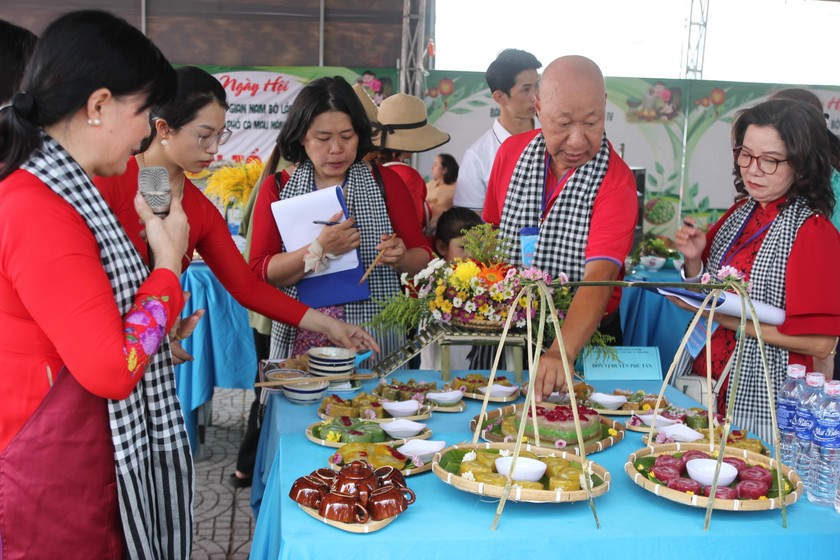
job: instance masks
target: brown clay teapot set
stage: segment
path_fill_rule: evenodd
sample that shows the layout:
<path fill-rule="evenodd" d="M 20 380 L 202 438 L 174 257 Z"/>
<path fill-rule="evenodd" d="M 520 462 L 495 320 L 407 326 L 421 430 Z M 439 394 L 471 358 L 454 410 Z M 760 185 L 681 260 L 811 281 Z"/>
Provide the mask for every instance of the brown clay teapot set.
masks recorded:
<path fill-rule="evenodd" d="M 370 520 L 378 521 L 396 516 L 415 500 L 414 492 L 406 486 L 404 478 L 400 471 L 391 466 L 384 466 L 374 471 L 369 465 L 361 461 L 353 461 L 337 472 L 327 468 L 320 468 L 305 476 L 299 478 L 293 483 L 289 496 L 302 506 L 317 509 L 321 517 L 344 523 L 366 523 Z"/>

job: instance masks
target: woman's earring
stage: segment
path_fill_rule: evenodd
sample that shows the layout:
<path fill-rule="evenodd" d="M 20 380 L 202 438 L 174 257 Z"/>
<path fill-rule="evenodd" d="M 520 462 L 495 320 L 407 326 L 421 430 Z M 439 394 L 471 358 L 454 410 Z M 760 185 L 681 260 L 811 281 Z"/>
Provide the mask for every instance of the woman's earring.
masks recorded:
<path fill-rule="evenodd" d="M 88 126 L 97 126 L 101 125 L 101 123 L 100 119 L 96 118 L 97 119 L 88 119 L 87 122 Z"/>
<path fill-rule="evenodd" d="M 161 139 L 161 144 L 162 146 L 166 146 L 168 144 L 168 140 L 166 139 Z"/>

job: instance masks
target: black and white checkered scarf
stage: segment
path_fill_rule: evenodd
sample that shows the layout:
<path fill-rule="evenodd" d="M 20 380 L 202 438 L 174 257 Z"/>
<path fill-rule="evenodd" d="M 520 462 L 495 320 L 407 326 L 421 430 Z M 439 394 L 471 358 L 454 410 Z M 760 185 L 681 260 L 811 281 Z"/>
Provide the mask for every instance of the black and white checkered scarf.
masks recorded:
<path fill-rule="evenodd" d="M 165 560 L 188 558 L 191 552 L 194 479 L 193 464 L 176 389 L 168 341 L 164 340 L 162 347 L 153 358 L 140 382 L 126 399 L 108 402 L 112 439 L 114 447 L 121 518 L 129 557 Z M 123 316 L 133 306 L 136 292 L 149 273 L 148 269 L 96 187 L 82 169 L 54 139 L 44 135 L 43 144 L 21 168 L 31 173 L 69 203 L 82 216 L 98 243 L 103 267 L 111 283 L 116 303 Z"/>
<path fill-rule="evenodd" d="M 788 258 L 799 229 L 813 213 L 801 197 L 781 211 L 767 232 L 750 271 L 750 298 L 784 309 L 786 305 L 786 271 Z M 741 429 L 749 430 L 765 441 L 772 442 L 772 424 L 765 379 L 756 338 L 746 337 L 743 362 L 733 416 L 733 423 Z M 726 252 L 753 213 L 757 202 L 751 199 L 731 214 L 720 228 L 711 245 L 706 269 L 714 273 L 719 269 Z M 765 349 L 774 390 L 774 399 L 784 382 L 789 358 L 788 351 L 765 343 Z"/>
<path fill-rule="evenodd" d="M 361 260 L 366 270 L 377 254 L 376 247 L 381 241 L 380 234 L 394 232 L 383 195 L 384 190 L 380 188 L 366 164 L 359 162 L 349 168 L 347 181 L 343 190 L 349 215 L 354 217 L 361 234 Z M 400 291 L 399 277 L 392 268 L 385 266 L 376 266 L 368 278 L 371 294 L 371 299 L 345 304 L 345 319 L 348 323 L 362 324 L 370 320 L 381 309 L 374 300 L 384 300 Z M 298 167 L 279 194 L 279 199 L 286 199 L 312 192 L 314 188 L 314 168 L 309 160 Z M 272 326 L 271 356 L 275 358 L 291 357 L 297 328 L 275 321 Z M 379 343 L 384 357 L 388 355 L 404 343 L 404 334 L 392 331 L 377 331 L 371 332 Z M 295 286 L 280 288 L 291 297 L 297 299 L 297 290 Z"/>
<path fill-rule="evenodd" d="M 582 281 L 585 263 L 585 252 L 595 198 L 609 166 L 610 146 L 605 134 L 598 152 L 592 160 L 574 171 L 551 208 L 541 228 L 535 253 L 534 266 L 557 277 L 560 272 L 565 272 L 570 281 Z M 546 146 L 543 134 L 539 132 L 526 147 L 516 164 L 508 190 L 500 222 L 500 229 L 503 236 L 513 241 L 509 262 L 514 265 L 521 264 L 521 254 L 519 240 L 520 230 L 524 227 L 536 227 L 540 223 L 545 185 L 545 168 Z"/>

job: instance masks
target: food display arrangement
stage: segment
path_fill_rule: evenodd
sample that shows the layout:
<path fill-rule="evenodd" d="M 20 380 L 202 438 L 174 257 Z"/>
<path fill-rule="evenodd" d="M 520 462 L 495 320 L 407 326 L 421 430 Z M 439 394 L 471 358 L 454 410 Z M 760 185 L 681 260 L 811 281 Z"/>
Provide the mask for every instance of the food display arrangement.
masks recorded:
<path fill-rule="evenodd" d="M 462 377 L 454 377 L 451 383 L 451 388 L 455 390 L 459 390 L 464 393 L 464 397 L 474 399 L 481 400 L 485 400 L 485 392 L 489 384 L 489 378 L 481 374 L 475 373 L 469 373 Z M 514 384 L 505 376 L 495 376 L 493 385 L 490 390 L 489 402 L 510 402 L 519 398 L 520 394 L 519 387 Z"/>
<path fill-rule="evenodd" d="M 438 384 L 434 382 L 418 382 L 412 378 L 405 382 L 393 380 L 389 383 L 382 379 L 372 393 L 386 400 L 401 401 L 413 399 L 431 406 L 433 411 L 446 412 L 461 412 L 467 408 L 461 401 L 464 392 L 451 389 L 450 384 L 444 384 L 442 389 L 438 389 Z"/>
<path fill-rule="evenodd" d="M 540 440 L 540 446 L 555 449 L 569 447 L 571 451 L 579 446 L 573 414 L 570 406 L 547 402 L 536 406 L 536 422 Z M 482 422 L 481 437 L 487 441 L 507 443 L 515 440 L 524 415 L 526 419 L 525 436 L 527 442 L 535 445 L 536 441 L 533 426 L 533 418 L 531 408 L 524 414 L 524 405 L 518 404 L 504 407 L 487 413 L 487 418 Z M 594 453 L 612 446 L 624 437 L 624 429 L 621 424 L 602 416 L 592 409 L 578 405 L 578 412 L 586 453 Z M 475 416 L 471 423 L 471 430 L 475 430 L 479 417 Z"/>
<path fill-rule="evenodd" d="M 343 445 L 328 459 L 329 467 L 333 469 L 339 469 L 354 462 L 361 462 L 377 469 L 382 467 L 389 466 L 399 471 L 404 476 L 409 476 L 430 470 L 432 464 L 423 460 L 423 455 L 419 454 L 409 456 L 399 451 L 395 445 L 380 443 L 361 443 L 357 442 Z"/>
<path fill-rule="evenodd" d="M 424 426 L 420 427 L 417 432 L 393 432 L 381 423 L 346 417 L 340 417 L 315 423 L 306 428 L 306 435 L 309 440 L 323 446 L 338 448 L 344 444 L 354 442 L 400 444 L 412 439 L 426 439 L 432 436 L 432 430 Z"/>
<path fill-rule="evenodd" d="M 421 404 L 417 400 L 411 399 L 407 401 L 387 401 L 378 396 L 364 392 L 360 392 L 351 399 L 345 399 L 337 395 L 328 395 L 322 401 L 318 409 L 319 416 L 323 419 L 329 419 L 343 417 L 364 419 L 374 421 L 385 421 L 400 417 L 407 418 L 413 420 L 428 418 L 431 413 L 430 406 Z M 405 408 L 407 412 L 397 411 L 388 403 L 405 403 L 405 405 L 398 405 L 399 408 Z"/>
<path fill-rule="evenodd" d="M 380 529 L 390 523 L 415 500 L 414 492 L 406 486 L 404 478 L 399 471 L 390 466 L 375 469 L 357 460 L 346 465 L 338 471 L 322 468 L 295 480 L 288 495 L 308 514 L 332 526 L 349 532 L 368 533 Z"/>
<path fill-rule="evenodd" d="M 596 410 L 601 414 L 614 415 L 632 415 L 635 411 L 652 410 L 656 404 L 657 396 L 641 390 L 615 389 L 611 394 L 598 392 L 589 384 L 581 382 L 574 384 L 575 395 L 584 405 Z M 660 402 L 660 408 L 666 408 L 670 405 L 664 397 Z"/>
<path fill-rule="evenodd" d="M 718 448 L 709 454 L 709 444 L 685 443 L 674 443 L 643 448 L 630 455 L 624 469 L 636 484 L 660 497 L 696 507 L 707 507 L 714 473 L 717 464 Z M 726 446 L 713 505 L 714 509 L 738 511 L 749 511 L 773 509 L 780 507 L 782 497 L 787 505 L 797 501 L 802 491 L 802 482 L 794 471 L 770 458 L 744 449 L 738 449 Z M 781 489 L 778 483 L 777 471 L 781 467 L 782 480 Z"/>
<path fill-rule="evenodd" d="M 508 500 L 545 503 L 578 501 L 588 498 L 585 475 L 589 477 L 592 496 L 600 496 L 609 490 L 610 474 L 602 467 L 590 461 L 584 466 L 580 457 L 570 452 L 535 447 L 524 443 L 512 475 L 512 488 Z M 462 444 L 449 447 L 434 457 L 432 470 L 440 479 L 462 491 L 486 496 L 501 497 L 504 491 L 507 475 L 500 471 L 510 472 L 510 464 L 515 444 L 484 443 L 480 444 Z"/>

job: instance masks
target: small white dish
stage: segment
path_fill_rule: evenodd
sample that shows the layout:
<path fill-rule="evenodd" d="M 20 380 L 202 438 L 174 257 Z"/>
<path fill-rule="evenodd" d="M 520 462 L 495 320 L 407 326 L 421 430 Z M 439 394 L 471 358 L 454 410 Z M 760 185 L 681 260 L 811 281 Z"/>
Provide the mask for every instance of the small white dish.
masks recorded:
<path fill-rule="evenodd" d="M 332 367 L 341 368 L 354 368 L 356 355 L 355 350 L 335 347 L 316 347 L 308 350 L 309 362 L 310 367 L 314 366 L 318 366 L 323 369 Z"/>
<path fill-rule="evenodd" d="M 704 438 L 703 434 L 691 428 L 684 424 L 678 423 L 663 427 L 657 431 L 664 434 L 675 441 L 682 442 L 691 442 Z"/>
<path fill-rule="evenodd" d="M 399 417 L 412 416 L 418 414 L 420 403 L 416 400 L 411 399 L 406 401 L 383 401 L 382 404 L 383 408 L 393 417 Z"/>
<path fill-rule="evenodd" d="M 640 263 L 648 270 L 654 271 L 660 269 L 664 266 L 666 262 L 666 258 L 649 255 L 644 255 L 640 257 Z"/>
<path fill-rule="evenodd" d="M 711 486 L 717 464 L 717 459 L 710 459 L 701 458 L 689 460 L 685 465 L 690 478 L 705 486 Z M 718 482 L 718 486 L 729 486 L 734 480 L 738 473 L 736 467 L 726 462 L 722 462 Z"/>
<path fill-rule="evenodd" d="M 425 440 L 415 439 L 409 441 L 405 444 L 397 448 L 397 451 L 408 457 L 418 456 L 425 462 L 431 461 L 436 453 L 440 451 L 446 446 L 446 442 L 441 440 Z"/>
<path fill-rule="evenodd" d="M 403 419 L 399 419 L 389 422 L 381 423 L 381 428 L 393 438 L 403 438 L 416 436 L 418 434 L 426 427 L 424 424 Z"/>
<path fill-rule="evenodd" d="M 511 476 L 512 480 L 537 481 L 541 479 L 545 472 L 547 467 L 546 463 L 538 460 L 520 456 L 517 460 L 515 470 Z M 507 457 L 501 457 L 495 460 L 496 469 L 499 474 L 506 475 L 510 473 L 511 466 L 513 459 L 512 455 Z"/>
<path fill-rule="evenodd" d="M 622 395 L 618 395 L 596 392 L 589 395 L 589 400 L 597 404 L 601 408 L 611 410 L 615 410 L 619 408 L 627 402 L 627 397 Z"/>
<path fill-rule="evenodd" d="M 514 394 L 519 390 L 519 386 L 508 386 L 497 384 L 493 384 L 490 388 L 490 397 L 508 397 Z M 486 394 L 487 390 L 487 387 L 479 387 L 478 389 L 482 394 Z"/>
<path fill-rule="evenodd" d="M 426 393 L 426 399 L 440 405 L 454 405 L 463 399 L 463 392 L 459 390 L 450 390 L 452 391 L 438 392 L 430 392 Z"/>
<path fill-rule="evenodd" d="M 677 421 L 673 419 L 665 417 L 661 413 L 656 416 L 656 428 L 663 428 L 677 423 Z M 653 411 L 645 414 L 635 414 L 647 427 L 652 425 L 654 416 Z"/>

